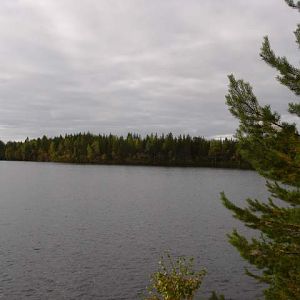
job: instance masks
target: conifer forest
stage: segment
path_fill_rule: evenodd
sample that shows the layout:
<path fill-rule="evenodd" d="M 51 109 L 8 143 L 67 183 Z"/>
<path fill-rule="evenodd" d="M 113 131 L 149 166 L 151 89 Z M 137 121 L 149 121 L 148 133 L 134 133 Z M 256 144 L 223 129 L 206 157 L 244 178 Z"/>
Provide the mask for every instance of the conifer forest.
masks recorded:
<path fill-rule="evenodd" d="M 5 143 L 0 141 L 0 159 L 5 160 L 28 161 L 53 162 L 84 163 L 107 164 L 161 165 L 172 166 L 198 166 L 217 167 L 240 168 L 249 168 L 249 164 L 242 160 L 237 151 L 237 143 L 234 139 L 215 140 L 210 140 L 200 137 L 192 137 L 188 135 L 184 135 L 176 137 L 170 133 L 166 135 L 161 135 L 153 134 L 142 137 L 136 134 L 129 134 L 125 137 L 113 135 L 95 135 L 88 133 L 82 134 L 67 135 L 51 138 L 44 136 L 42 138 L 26 140 L 22 142 L 9 142 Z"/>

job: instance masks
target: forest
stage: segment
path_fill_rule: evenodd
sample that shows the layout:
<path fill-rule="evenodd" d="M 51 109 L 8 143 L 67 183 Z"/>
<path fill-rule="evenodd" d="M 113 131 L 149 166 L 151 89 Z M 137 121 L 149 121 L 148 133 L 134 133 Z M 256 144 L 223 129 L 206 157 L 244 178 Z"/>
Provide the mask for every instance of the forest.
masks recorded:
<path fill-rule="evenodd" d="M 227 167 L 228 168 L 250 168 L 249 164 L 242 160 L 237 150 L 237 142 L 233 139 L 216 140 L 216 139 L 209 140 L 202 137 L 192 137 L 188 135 L 183 135 L 175 136 L 171 133 L 164 135 L 151 134 L 144 137 L 136 134 L 128 133 L 126 137 L 113 135 L 94 135 L 90 133 L 78 133 L 80 134 L 68 135 L 51 138 L 45 137 L 34 139 L 27 139 L 22 142 L 16 142 L 10 141 L 6 143 L 0 141 L 0 160 L 30 161 L 78 163 L 113 164 L 152 165 L 177 166 Z"/>

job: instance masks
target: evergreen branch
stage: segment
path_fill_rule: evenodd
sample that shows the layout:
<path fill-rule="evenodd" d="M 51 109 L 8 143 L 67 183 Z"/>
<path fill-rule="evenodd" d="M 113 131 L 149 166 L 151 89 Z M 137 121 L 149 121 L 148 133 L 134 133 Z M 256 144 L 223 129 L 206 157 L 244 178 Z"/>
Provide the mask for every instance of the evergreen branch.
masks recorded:
<path fill-rule="evenodd" d="M 273 50 L 271 48 L 268 37 L 264 37 L 264 40 L 261 49 L 260 55 L 264 61 L 272 67 L 278 70 L 281 75 L 276 78 L 283 84 L 287 86 L 291 90 L 298 96 L 300 95 L 300 70 L 291 65 L 287 60 L 286 57 L 276 57 Z"/>
<path fill-rule="evenodd" d="M 299 25 L 298 23 L 297 28 L 294 33 L 296 38 L 296 42 L 300 48 L 300 23 Z"/>
<path fill-rule="evenodd" d="M 244 159 L 248 160 L 259 173 L 266 178 L 278 181 L 290 187 L 281 187 L 276 181 L 274 184 L 266 183 L 272 196 L 291 205 L 287 207 L 278 207 L 269 197 L 269 203 L 263 203 L 257 200 L 247 199 L 247 208 L 240 208 L 228 200 L 222 192 L 221 196 L 224 206 L 233 212 L 233 216 L 243 222 L 246 226 L 258 230 L 262 233 L 260 239 L 253 239 L 249 241 L 243 236 L 234 231 L 229 236 L 229 241 L 250 264 L 254 265 L 263 271 L 261 276 L 247 272 L 247 274 L 262 282 L 268 283 L 269 287 L 264 292 L 265 300 L 293 300 L 300 299 L 300 206 L 300 136 L 297 129 L 296 124 L 289 124 L 280 121 L 280 117 L 276 112 L 272 112 L 269 106 L 260 106 L 249 84 L 234 78 L 232 74 L 229 78 L 229 93 L 225 98 L 230 111 L 240 122 L 236 135 L 239 142 L 239 151 Z M 277 78 L 281 84 L 285 85 L 298 96 L 300 95 L 300 70 L 289 63 L 285 57 L 277 57 L 270 46 L 269 39 L 265 37 L 260 54 L 263 60 L 272 67 L 279 71 Z M 300 117 L 300 103 L 289 103 L 289 112 Z M 300 10 L 300 1 L 285 0 L 289 6 Z M 295 31 L 296 41 L 300 48 L 300 24 Z"/>
<path fill-rule="evenodd" d="M 275 183 L 267 182 L 267 187 L 268 189 L 271 193 L 273 197 L 278 198 L 293 205 L 300 205 L 300 189 L 294 190 L 288 190 L 282 187 L 276 182 Z"/>
<path fill-rule="evenodd" d="M 294 114 L 298 116 L 299 118 L 300 116 L 300 104 L 298 103 L 289 103 L 289 112 L 292 114 Z"/>
<path fill-rule="evenodd" d="M 276 112 L 272 113 L 269 106 L 262 107 L 258 105 L 258 103 L 250 85 L 242 80 L 236 80 L 232 74 L 228 76 L 230 84 L 229 85 L 229 93 L 226 97 L 226 101 L 230 111 L 235 117 L 239 119 L 241 123 L 250 121 L 252 127 L 254 124 L 254 120 L 256 125 L 260 122 L 275 126 L 281 129 L 285 129 L 285 126 L 279 122 L 280 118 Z M 294 130 L 294 136 L 300 137 L 300 134 Z M 247 110 L 244 110 L 246 106 Z M 262 124 L 259 126 L 262 127 Z"/>
<path fill-rule="evenodd" d="M 300 2 L 299 0 L 296 4 L 294 0 L 285 0 L 285 1 L 291 8 L 298 9 L 300 12 Z"/>
<path fill-rule="evenodd" d="M 290 223 L 286 223 L 269 220 L 260 220 L 260 225 L 265 225 L 269 227 L 269 228 L 276 229 L 275 226 L 278 226 L 282 232 L 288 232 L 294 236 L 296 236 L 294 237 L 300 236 L 300 225 Z"/>

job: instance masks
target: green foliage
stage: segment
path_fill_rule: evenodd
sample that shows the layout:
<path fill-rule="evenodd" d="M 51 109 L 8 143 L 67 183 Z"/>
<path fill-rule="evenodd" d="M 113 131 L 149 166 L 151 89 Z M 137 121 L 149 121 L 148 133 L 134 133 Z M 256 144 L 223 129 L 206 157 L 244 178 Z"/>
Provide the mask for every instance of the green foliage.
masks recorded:
<path fill-rule="evenodd" d="M 5 157 L 5 143 L 0 140 L 0 160 L 3 160 Z"/>
<path fill-rule="evenodd" d="M 129 134 L 125 137 L 112 135 L 93 135 L 89 133 L 83 134 L 61 136 L 52 138 L 45 137 L 29 140 L 28 138 L 23 142 L 9 142 L 5 145 L 0 143 L 0 159 L 13 160 L 42 161 L 81 163 L 120 164 L 168 165 L 191 166 L 239 167 L 249 167 L 249 165 L 245 164 L 236 153 L 236 141 L 231 139 L 219 140 L 207 140 L 201 137 L 191 137 L 188 135 L 182 135 L 175 137 L 171 134 L 158 136 L 153 134 L 144 137 L 134 134 Z"/>
<path fill-rule="evenodd" d="M 285 0 L 285 1 L 290 7 L 295 8 L 300 10 L 300 1 L 295 2 L 294 0 Z"/>
<path fill-rule="evenodd" d="M 282 122 L 279 114 L 271 110 L 271 106 L 261 106 L 256 98 L 250 85 L 242 80 L 236 80 L 233 75 L 229 75 L 229 92 L 226 99 L 230 111 L 240 122 L 236 135 L 239 142 L 239 150 L 243 158 L 250 162 L 253 167 L 263 176 L 267 179 L 267 187 L 270 193 L 269 202 L 262 202 L 256 199 L 247 199 L 247 208 L 238 207 L 226 198 L 225 193 L 221 195 L 224 205 L 234 213 L 234 217 L 242 221 L 246 226 L 260 231 L 262 237 L 250 241 L 236 231 L 229 235 L 230 243 L 235 246 L 243 257 L 263 272 L 255 275 L 247 270 L 247 274 L 269 285 L 265 292 L 265 298 L 271 300 L 300 299 L 300 151 L 300 137 L 297 127 L 294 123 Z M 300 95 L 300 70 L 290 64 L 287 58 L 276 56 L 269 43 L 269 39 L 265 36 L 260 55 L 264 61 L 279 72 L 278 81 L 292 91 L 296 97 Z M 300 117 L 300 102 L 288 103 L 290 113 Z M 300 47 L 300 25 L 295 32 L 296 42 Z M 300 4 L 293 1 L 285 1 L 293 8 L 300 8 Z"/>
<path fill-rule="evenodd" d="M 159 264 L 159 270 L 151 276 L 151 285 L 148 289 L 149 295 L 144 300 L 185 300 L 183 299 L 192 300 L 196 292 L 199 288 L 206 273 L 207 272 L 203 269 L 199 271 L 194 271 L 193 258 L 188 259 L 184 257 L 180 257 L 175 262 L 167 252 L 166 258 L 162 258 Z"/>

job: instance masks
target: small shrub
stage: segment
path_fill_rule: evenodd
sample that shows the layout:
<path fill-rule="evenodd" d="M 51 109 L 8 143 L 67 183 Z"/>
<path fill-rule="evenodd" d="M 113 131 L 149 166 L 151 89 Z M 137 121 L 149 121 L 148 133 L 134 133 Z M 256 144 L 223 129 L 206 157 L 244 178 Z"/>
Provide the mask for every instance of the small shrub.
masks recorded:
<path fill-rule="evenodd" d="M 162 257 L 159 263 L 159 270 L 151 275 L 151 284 L 148 288 L 149 295 L 144 300 L 192 300 L 196 292 L 199 288 L 206 273 L 206 270 L 202 269 L 199 271 L 194 271 L 194 262 L 193 258 L 179 257 L 178 259 L 174 260 L 169 253 L 166 253 L 166 257 Z"/>

